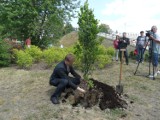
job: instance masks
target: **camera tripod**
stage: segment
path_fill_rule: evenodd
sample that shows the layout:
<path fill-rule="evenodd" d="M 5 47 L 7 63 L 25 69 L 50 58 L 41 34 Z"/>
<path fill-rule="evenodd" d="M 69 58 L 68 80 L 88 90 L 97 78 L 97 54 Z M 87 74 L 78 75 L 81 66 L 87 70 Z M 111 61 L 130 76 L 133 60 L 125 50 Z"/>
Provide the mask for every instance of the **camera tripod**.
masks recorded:
<path fill-rule="evenodd" d="M 147 43 L 142 53 L 138 62 L 138 64 L 134 73 L 135 76 L 136 74 L 140 63 L 142 63 L 142 58 L 150 41 L 151 41 L 151 45 L 149 49 L 149 74 L 147 76 L 148 78 L 151 74 L 151 64 L 153 56 L 153 48 L 152 50 L 153 46 L 153 40 L 150 40 L 150 38 L 147 42 Z M 153 67 L 153 75 L 152 79 L 155 80 L 154 73 L 155 72 L 154 69 L 154 65 Z M 146 38 L 145 39 L 146 41 Z"/>

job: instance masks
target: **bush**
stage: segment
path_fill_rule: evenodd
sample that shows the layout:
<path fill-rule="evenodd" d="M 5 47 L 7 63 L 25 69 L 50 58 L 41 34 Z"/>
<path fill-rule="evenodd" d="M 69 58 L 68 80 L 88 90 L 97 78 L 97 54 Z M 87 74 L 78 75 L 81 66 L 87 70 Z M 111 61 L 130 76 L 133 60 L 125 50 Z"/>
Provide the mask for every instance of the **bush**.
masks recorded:
<path fill-rule="evenodd" d="M 110 56 L 108 55 L 99 55 L 97 60 L 97 64 L 98 68 L 102 69 L 103 67 L 104 69 L 105 65 L 110 64 L 112 61 Z"/>
<path fill-rule="evenodd" d="M 144 54 L 144 59 L 145 61 L 149 61 L 149 54 L 147 50 L 147 53 Z"/>
<path fill-rule="evenodd" d="M 111 63 L 112 61 L 112 57 L 114 53 L 114 48 L 110 47 L 108 48 L 104 47 L 106 46 L 100 45 L 99 44 L 98 49 L 96 52 L 97 56 L 94 66 L 95 66 L 101 69 L 105 67 L 106 65 Z M 81 68 L 82 65 L 81 60 L 82 56 L 82 52 L 81 52 L 82 50 L 80 45 L 78 43 L 74 49 L 75 51 L 74 53 L 76 56 L 75 66 L 79 68 Z"/>
<path fill-rule="evenodd" d="M 134 51 L 130 51 L 129 56 L 130 58 L 135 60 L 136 58 L 136 54 L 135 56 Z"/>
<path fill-rule="evenodd" d="M 107 51 L 107 55 L 110 55 L 112 57 L 114 54 L 114 48 L 113 47 L 109 47 L 105 50 Z"/>
<path fill-rule="evenodd" d="M 98 48 L 98 50 L 96 54 L 101 55 L 107 55 L 107 48 L 105 46 L 101 45 L 99 45 Z"/>
<path fill-rule="evenodd" d="M 26 48 L 25 51 L 26 53 L 30 54 L 33 59 L 34 62 L 39 62 L 41 60 L 42 56 L 42 52 L 40 48 L 36 46 L 33 45 L 32 44 L 30 48 Z"/>
<path fill-rule="evenodd" d="M 30 68 L 31 67 L 33 63 L 33 59 L 30 54 L 24 51 L 21 50 L 17 51 L 19 50 L 15 50 L 14 53 L 16 58 L 16 62 L 19 67 L 24 68 Z"/>
<path fill-rule="evenodd" d="M 9 66 L 11 62 L 11 55 L 10 51 L 9 51 L 11 46 L 6 42 L 2 40 L 0 40 L 0 67 L 2 67 Z"/>
<path fill-rule="evenodd" d="M 99 66 L 97 67 L 101 69 L 104 68 L 108 63 L 109 65 L 112 61 L 112 57 L 114 54 L 114 49 L 115 48 L 111 47 L 106 48 L 105 46 L 101 45 L 99 45 L 97 53 L 98 54 L 96 62 L 96 66 Z"/>
<path fill-rule="evenodd" d="M 63 60 L 67 53 L 67 51 L 65 51 L 65 49 L 53 47 L 45 50 L 44 49 L 43 56 L 44 60 L 47 64 L 49 68 L 50 67 L 55 63 L 60 61 Z"/>

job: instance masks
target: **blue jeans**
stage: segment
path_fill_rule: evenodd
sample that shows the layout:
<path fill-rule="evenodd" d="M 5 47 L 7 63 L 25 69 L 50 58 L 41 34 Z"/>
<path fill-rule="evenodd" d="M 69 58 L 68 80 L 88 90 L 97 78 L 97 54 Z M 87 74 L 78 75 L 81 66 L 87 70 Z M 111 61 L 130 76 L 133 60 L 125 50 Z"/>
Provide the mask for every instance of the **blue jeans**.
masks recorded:
<path fill-rule="evenodd" d="M 137 51 L 138 51 L 138 53 L 136 57 L 136 61 L 139 61 L 142 62 L 143 61 L 143 52 L 144 52 L 144 48 L 143 47 L 137 47 Z M 140 61 L 141 60 L 141 61 Z"/>
<path fill-rule="evenodd" d="M 81 84 L 80 83 L 80 79 L 78 78 L 69 77 L 69 79 L 62 79 L 56 78 L 52 80 L 51 80 L 50 84 L 57 87 L 52 96 L 53 97 L 57 97 L 58 99 L 59 95 L 60 97 L 63 90 L 64 92 L 65 88 L 71 88 L 75 90 L 76 88 L 77 90 L 77 85 Z"/>
<path fill-rule="evenodd" d="M 159 55 L 158 53 L 153 53 L 152 61 L 152 65 L 155 67 L 159 66 L 158 65 Z"/>

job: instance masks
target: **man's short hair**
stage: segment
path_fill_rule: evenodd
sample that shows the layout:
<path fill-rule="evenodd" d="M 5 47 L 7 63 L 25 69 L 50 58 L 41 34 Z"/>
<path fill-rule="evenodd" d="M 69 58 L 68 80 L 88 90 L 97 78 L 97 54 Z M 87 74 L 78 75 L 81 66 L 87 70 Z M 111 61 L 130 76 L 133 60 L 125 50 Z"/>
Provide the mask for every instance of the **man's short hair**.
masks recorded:
<path fill-rule="evenodd" d="M 157 29 L 157 26 L 153 25 L 151 28 L 152 31 L 154 28 Z"/>
<path fill-rule="evenodd" d="M 140 33 L 144 33 L 144 31 L 140 31 Z"/>
<path fill-rule="evenodd" d="M 75 56 L 72 54 L 67 54 L 65 57 L 66 62 L 67 61 L 70 61 L 75 59 Z"/>
<path fill-rule="evenodd" d="M 123 32 L 123 34 L 126 34 L 126 32 Z"/>

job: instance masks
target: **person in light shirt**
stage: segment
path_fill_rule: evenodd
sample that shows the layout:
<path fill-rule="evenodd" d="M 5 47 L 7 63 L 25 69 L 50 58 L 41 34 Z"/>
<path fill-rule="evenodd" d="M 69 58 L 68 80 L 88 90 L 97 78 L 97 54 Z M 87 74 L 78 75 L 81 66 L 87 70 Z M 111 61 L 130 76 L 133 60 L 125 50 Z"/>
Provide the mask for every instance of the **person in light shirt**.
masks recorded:
<path fill-rule="evenodd" d="M 152 48 L 152 64 L 154 68 L 154 75 L 150 75 L 150 77 L 156 77 L 157 75 L 158 72 L 159 74 L 158 69 L 158 62 L 160 51 L 160 37 L 157 33 L 157 27 L 156 26 L 152 26 L 151 29 L 151 30 L 153 34 L 154 35 L 150 35 L 149 38 L 150 40 L 153 40 L 153 44 L 152 46 L 152 41 L 151 41 L 150 45 Z"/>

